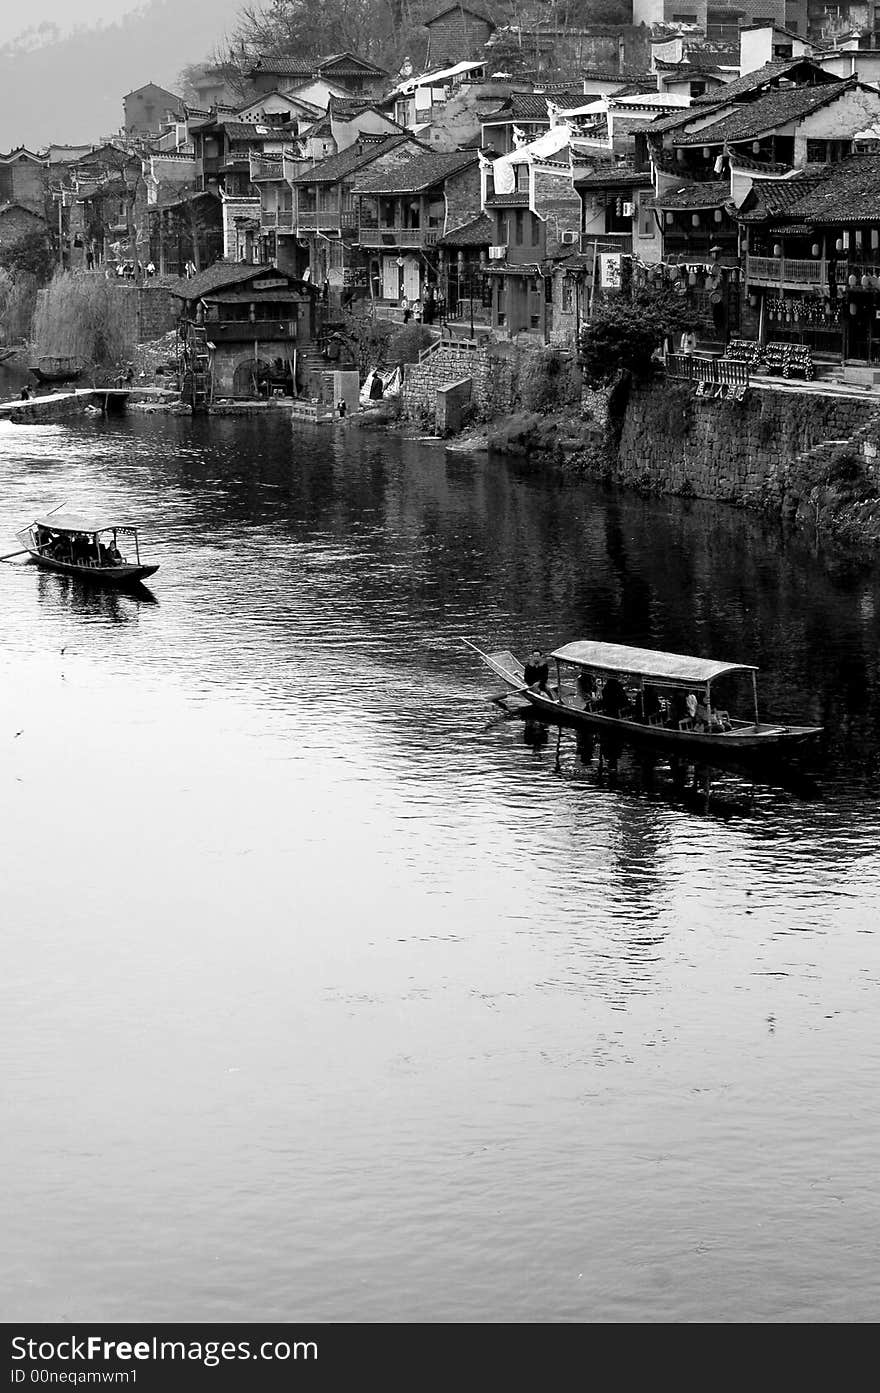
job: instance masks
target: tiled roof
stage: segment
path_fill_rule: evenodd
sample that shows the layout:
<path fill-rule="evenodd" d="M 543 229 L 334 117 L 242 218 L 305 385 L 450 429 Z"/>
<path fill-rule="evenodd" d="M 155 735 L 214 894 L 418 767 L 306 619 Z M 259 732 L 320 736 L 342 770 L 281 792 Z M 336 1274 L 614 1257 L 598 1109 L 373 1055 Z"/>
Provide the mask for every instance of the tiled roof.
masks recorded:
<path fill-rule="evenodd" d="M 552 101 L 557 107 L 565 109 L 567 102 L 573 107 L 584 105 L 584 92 L 571 90 L 548 93 L 512 93 L 495 111 L 485 114 L 482 119 L 484 123 L 507 120 L 548 120 L 548 101 Z"/>
<path fill-rule="evenodd" d="M 388 76 L 386 70 L 350 51 L 342 51 L 325 56 L 316 62 L 315 70 L 322 73 L 325 68 L 332 68 L 336 71 L 348 75 L 360 75 L 367 71 L 383 77 Z"/>
<path fill-rule="evenodd" d="M 495 27 L 495 22 L 481 9 L 469 3 L 459 4 L 445 4 L 441 3 L 440 7 L 432 14 L 422 19 L 421 23 L 427 27 L 454 11 L 463 11 Z"/>
<path fill-rule="evenodd" d="M 275 266 L 249 266 L 243 263 L 228 261 L 219 261 L 192 279 L 180 279 L 170 287 L 176 297 L 189 301 L 194 301 L 209 293 L 227 286 L 246 283 L 263 276 L 284 276 L 285 272 L 279 272 Z"/>
<path fill-rule="evenodd" d="M 831 75 L 826 73 L 817 63 L 807 58 L 801 57 L 789 59 L 773 61 L 727 84 L 724 90 L 725 98 L 736 100 L 743 98 L 747 99 L 771 83 L 778 83 L 781 78 L 789 78 L 792 73 L 801 68 L 810 73 L 811 78 L 818 82 L 835 80 Z M 703 105 L 710 104 L 716 99 L 717 93 L 708 93 L 695 99 L 695 105 Z"/>
<path fill-rule="evenodd" d="M 318 183 L 331 184 L 351 176 L 361 169 L 367 166 L 380 156 L 405 144 L 414 138 L 402 134 L 379 138 L 365 146 L 355 143 L 344 150 L 317 163 L 310 169 L 305 171 L 292 181 L 296 185 L 300 186 Z"/>
<path fill-rule="evenodd" d="M 787 214 L 789 209 L 820 183 L 824 177 L 824 173 L 808 174 L 798 172 L 795 176 L 785 179 L 756 180 L 737 214 L 737 221 L 749 223 L 758 223 Z"/>
<path fill-rule="evenodd" d="M 312 61 L 304 59 L 276 58 L 260 58 L 247 76 L 262 72 L 270 75 L 285 76 L 311 76 L 315 66 Z"/>
<path fill-rule="evenodd" d="M 494 229 L 492 220 L 486 214 L 482 214 L 474 220 L 454 230 L 438 240 L 438 245 L 452 247 L 479 246 L 492 244 L 494 236 Z"/>
<path fill-rule="evenodd" d="M 270 127 L 261 123 L 230 121 L 218 122 L 218 128 L 223 130 L 229 139 L 234 141 L 247 140 L 261 141 L 268 139 L 278 139 L 282 132 L 279 127 Z"/>
<path fill-rule="evenodd" d="M 608 163 L 596 166 L 587 173 L 574 179 L 575 188 L 589 188 L 626 185 L 634 187 L 641 185 L 647 187 L 651 185 L 652 179 L 650 171 L 636 172 L 631 165 L 620 165 Z"/>
<path fill-rule="evenodd" d="M 650 135 L 660 135 L 687 125 L 694 120 L 704 120 L 711 115 L 713 108 L 718 109 L 724 105 L 717 96 L 710 107 L 695 108 L 691 107 L 646 121 L 642 125 L 630 128 L 631 133 L 644 133 Z"/>
<path fill-rule="evenodd" d="M 840 163 L 828 167 L 799 201 L 792 203 L 786 213 L 789 217 L 818 224 L 843 224 L 855 222 L 880 222 L 880 155 L 855 155 Z"/>
<path fill-rule="evenodd" d="M 713 181 L 709 182 L 695 182 L 665 191 L 654 198 L 654 207 L 666 210 L 691 210 L 710 209 L 719 207 L 730 199 L 730 186 L 728 181 Z"/>
<path fill-rule="evenodd" d="M 856 78 L 817 87 L 788 88 L 770 92 L 729 115 L 691 134 L 685 133 L 674 139 L 673 144 L 679 146 L 726 144 L 762 136 L 792 121 L 799 120 L 856 86 Z"/>
<path fill-rule="evenodd" d="M 477 151 L 461 151 L 449 153 L 427 153 L 416 156 L 406 162 L 372 173 L 356 183 L 356 192 L 416 193 L 428 189 L 456 173 L 477 164 L 478 156 Z"/>

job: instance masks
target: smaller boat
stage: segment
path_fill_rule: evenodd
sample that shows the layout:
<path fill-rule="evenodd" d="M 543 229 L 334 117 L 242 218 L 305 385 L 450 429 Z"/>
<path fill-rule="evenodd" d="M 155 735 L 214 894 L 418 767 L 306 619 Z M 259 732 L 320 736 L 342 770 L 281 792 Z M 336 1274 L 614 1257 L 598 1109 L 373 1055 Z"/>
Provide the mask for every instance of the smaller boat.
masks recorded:
<path fill-rule="evenodd" d="M 140 559 L 138 529 L 130 525 L 96 520 L 58 511 L 38 519 L 17 534 L 22 546 L 36 564 L 46 569 L 82 577 L 92 581 L 119 586 L 142 581 L 159 570 L 158 564 L 144 564 Z"/>
<path fill-rule="evenodd" d="M 53 356 L 45 355 L 38 358 L 36 363 L 31 366 L 30 370 L 40 382 L 64 382 L 77 380 L 82 374 L 83 368 L 81 361 L 75 357 L 65 356 Z"/>
<path fill-rule="evenodd" d="M 751 757 L 761 753 L 783 754 L 818 739 L 823 729 L 760 720 L 755 666 L 728 662 L 586 640 L 571 642 L 550 653 L 556 664 L 556 685 L 544 684 L 529 683 L 523 665 L 509 652 L 485 654 L 467 639 L 463 640 L 508 687 L 508 693 L 492 699 L 519 714 L 539 715 L 550 722 L 589 728 L 597 732 L 614 733 L 627 741 L 662 747 L 671 754 L 681 753 L 706 759 Z M 713 684 L 739 674 L 747 676 L 751 690 L 753 717 L 738 719 L 713 701 Z M 574 669 L 576 680 L 567 679 L 566 670 Z"/>

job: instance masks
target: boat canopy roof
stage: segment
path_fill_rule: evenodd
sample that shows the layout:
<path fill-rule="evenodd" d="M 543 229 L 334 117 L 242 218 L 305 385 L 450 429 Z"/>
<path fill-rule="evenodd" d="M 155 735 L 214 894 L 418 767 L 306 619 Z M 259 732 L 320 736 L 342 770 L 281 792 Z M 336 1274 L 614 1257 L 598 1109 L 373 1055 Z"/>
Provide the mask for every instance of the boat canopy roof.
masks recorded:
<path fill-rule="evenodd" d="M 554 651 L 551 656 L 560 661 L 591 669 L 641 677 L 662 683 L 688 685 L 703 685 L 729 672 L 758 671 L 754 665 L 727 662 L 586 640 L 571 642 Z"/>
<path fill-rule="evenodd" d="M 59 512 L 35 520 L 35 525 L 54 531 L 92 534 L 112 530 L 127 533 L 133 533 L 137 530 L 131 526 L 115 523 L 106 519 L 100 520 L 76 514 Z"/>

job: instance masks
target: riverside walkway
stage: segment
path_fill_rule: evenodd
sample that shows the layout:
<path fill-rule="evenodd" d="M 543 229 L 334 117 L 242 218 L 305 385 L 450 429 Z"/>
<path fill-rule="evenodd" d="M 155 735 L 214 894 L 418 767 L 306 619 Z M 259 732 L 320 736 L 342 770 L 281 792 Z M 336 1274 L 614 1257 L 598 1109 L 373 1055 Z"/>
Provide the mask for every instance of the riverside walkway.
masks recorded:
<path fill-rule="evenodd" d="M 88 408 L 97 408 L 104 414 L 123 413 L 133 392 L 128 388 L 111 388 L 97 387 L 35 395 L 27 399 L 17 398 L 0 404 L 0 420 L 7 420 L 18 423 L 30 422 L 53 421 L 83 412 Z"/>

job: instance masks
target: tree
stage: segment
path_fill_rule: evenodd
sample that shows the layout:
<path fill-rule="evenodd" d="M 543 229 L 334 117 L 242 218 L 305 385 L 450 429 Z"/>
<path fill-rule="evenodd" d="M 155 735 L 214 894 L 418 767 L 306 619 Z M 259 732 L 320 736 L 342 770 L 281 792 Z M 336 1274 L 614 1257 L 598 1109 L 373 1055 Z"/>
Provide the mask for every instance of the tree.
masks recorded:
<path fill-rule="evenodd" d="M 639 290 L 629 299 L 622 294 L 599 305 L 593 316 L 581 329 L 579 344 L 580 362 L 587 377 L 594 382 L 609 382 L 622 370 L 629 370 L 635 377 L 647 377 L 654 371 L 652 355 L 664 339 L 674 334 L 692 321 L 693 315 L 674 293 L 662 291 Z"/>
<path fill-rule="evenodd" d="M 55 258 L 49 233 L 43 229 L 36 229 L 26 233 L 8 246 L 0 250 L 0 264 L 14 280 L 24 275 L 31 275 L 41 285 L 49 282 L 55 268 Z"/>

